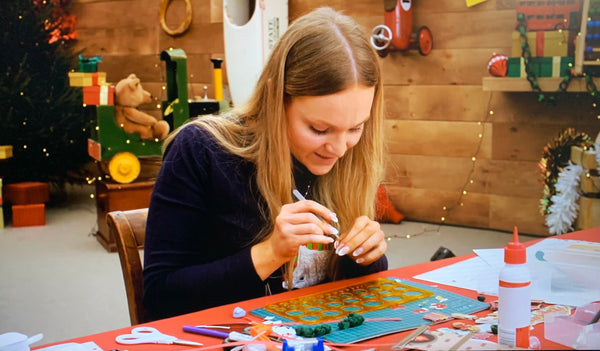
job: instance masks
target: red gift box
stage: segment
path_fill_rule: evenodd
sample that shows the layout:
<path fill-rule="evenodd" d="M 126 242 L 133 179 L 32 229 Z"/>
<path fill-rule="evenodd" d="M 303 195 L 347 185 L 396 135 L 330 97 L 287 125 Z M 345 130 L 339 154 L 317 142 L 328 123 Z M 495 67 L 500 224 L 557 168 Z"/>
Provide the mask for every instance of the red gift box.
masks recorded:
<path fill-rule="evenodd" d="M 16 205 L 12 205 L 12 223 L 13 227 L 44 225 L 46 224 L 45 215 L 45 204 L 41 203 L 42 204 Z"/>
<path fill-rule="evenodd" d="M 114 86 L 110 85 L 103 85 L 99 86 L 89 86 L 83 87 L 83 103 L 86 105 L 114 105 Z"/>
<path fill-rule="evenodd" d="M 14 205 L 22 205 L 44 203 L 49 201 L 49 184 L 42 182 L 23 182 L 10 184 L 4 186 L 4 193 L 5 201 Z"/>

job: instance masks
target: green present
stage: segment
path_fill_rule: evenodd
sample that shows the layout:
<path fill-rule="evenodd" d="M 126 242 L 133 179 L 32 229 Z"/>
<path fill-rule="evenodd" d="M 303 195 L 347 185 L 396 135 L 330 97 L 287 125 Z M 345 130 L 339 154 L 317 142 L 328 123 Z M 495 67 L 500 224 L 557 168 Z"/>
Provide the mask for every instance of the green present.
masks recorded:
<path fill-rule="evenodd" d="M 98 62 L 101 62 L 102 56 L 98 56 L 87 58 L 81 55 L 79 55 L 79 71 L 82 72 L 97 72 L 97 68 Z"/>
<path fill-rule="evenodd" d="M 554 56 L 552 57 L 530 57 L 529 62 L 531 72 L 537 77 L 562 77 L 567 75 L 573 67 L 574 61 L 574 57 L 566 57 Z M 524 59 L 521 57 L 513 57 L 507 59 L 507 77 L 527 77 L 525 69 Z"/>
<path fill-rule="evenodd" d="M 541 57 L 537 58 L 539 67 L 539 73 L 538 77 L 563 77 L 569 74 L 573 67 L 574 61 L 574 57 L 566 57 L 555 56 L 551 57 Z"/>
<path fill-rule="evenodd" d="M 526 77 L 524 62 L 522 57 L 510 57 L 507 61 L 507 77 Z"/>

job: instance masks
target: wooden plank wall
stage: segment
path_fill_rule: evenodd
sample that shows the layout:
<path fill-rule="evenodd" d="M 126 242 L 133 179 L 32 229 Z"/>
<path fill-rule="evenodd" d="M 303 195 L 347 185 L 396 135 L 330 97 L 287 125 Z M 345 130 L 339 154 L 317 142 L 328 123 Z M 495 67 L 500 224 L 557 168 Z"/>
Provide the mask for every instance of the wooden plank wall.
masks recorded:
<path fill-rule="evenodd" d="M 556 106 L 548 106 L 537 102 L 535 93 L 484 92 L 481 85 L 482 77 L 488 76 L 486 64 L 493 53 L 511 54 L 511 33 L 515 27 L 516 0 L 490 0 L 470 8 L 461 0 L 414 0 L 413 27 L 427 25 L 434 35 L 434 51 L 425 58 L 416 51 L 395 52 L 382 59 L 387 111 L 389 162 L 386 184 L 390 196 L 396 207 L 411 220 L 444 223 L 510 231 L 515 224 L 524 233 L 545 236 L 548 232 L 539 210 L 542 187 L 537 167 L 544 145 L 565 128 L 573 127 L 594 137 L 600 130 L 598 114 L 588 93 L 569 93 L 561 95 Z M 171 37 L 162 30 L 159 23 L 159 0 L 73 0 L 74 11 L 78 19 L 78 46 L 85 56 L 104 55 L 99 69 L 106 72 L 109 81 L 115 82 L 133 72 L 141 78 L 145 88 L 155 96 L 156 102 L 141 108 L 157 116 L 161 115 L 155 105 L 164 97 L 165 70 L 158 53 L 171 47 L 184 49 L 188 56 L 189 96 L 204 96 L 204 86 L 208 86 L 208 96 L 213 97 L 211 58 L 224 57 L 222 21 L 222 0 L 192 0 L 193 22 L 188 32 L 178 37 Z M 369 34 L 374 25 L 383 24 L 383 0 L 288 0 L 290 21 L 318 6 L 331 6 L 355 17 Z M 185 14 L 184 0 L 173 0 L 166 17 L 169 28 L 176 28 Z M 227 66 L 224 62 L 225 82 Z"/>

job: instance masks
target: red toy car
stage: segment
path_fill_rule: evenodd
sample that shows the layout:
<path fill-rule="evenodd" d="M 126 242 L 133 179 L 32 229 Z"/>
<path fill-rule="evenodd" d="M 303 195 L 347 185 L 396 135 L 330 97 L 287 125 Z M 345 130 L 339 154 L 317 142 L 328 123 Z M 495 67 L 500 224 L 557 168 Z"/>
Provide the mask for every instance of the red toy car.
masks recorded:
<path fill-rule="evenodd" d="M 413 35 L 412 28 L 412 0 L 384 0 L 384 24 L 376 26 L 373 30 L 371 36 L 371 43 L 381 57 L 385 57 L 390 52 L 396 50 L 404 50 L 416 47 L 421 55 L 425 56 L 429 54 L 433 47 L 433 39 L 432 34 L 428 27 L 422 25 Z"/>

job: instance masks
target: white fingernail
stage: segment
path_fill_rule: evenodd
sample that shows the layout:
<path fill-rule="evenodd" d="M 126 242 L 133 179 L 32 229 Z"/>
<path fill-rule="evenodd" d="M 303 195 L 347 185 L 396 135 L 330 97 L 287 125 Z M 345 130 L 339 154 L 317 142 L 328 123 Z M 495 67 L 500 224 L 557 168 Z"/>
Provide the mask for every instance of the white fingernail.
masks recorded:
<path fill-rule="evenodd" d="M 358 264 L 362 263 L 363 261 L 364 263 L 364 258 L 358 258 L 355 262 Z"/>
<path fill-rule="evenodd" d="M 340 247 L 342 248 L 338 248 L 337 253 L 339 256 L 343 256 L 347 254 L 349 250 L 349 247 L 345 246 Z"/>
<path fill-rule="evenodd" d="M 360 247 L 354 251 L 353 254 L 354 257 L 358 256 L 365 250 L 361 247 Z"/>
<path fill-rule="evenodd" d="M 338 219 L 336 213 L 332 212 L 331 211 L 330 217 L 333 222 L 338 223 Z"/>
<path fill-rule="evenodd" d="M 337 237 L 339 237 L 339 230 L 334 227 L 330 225 L 328 225 L 328 229 L 329 233 Z"/>

